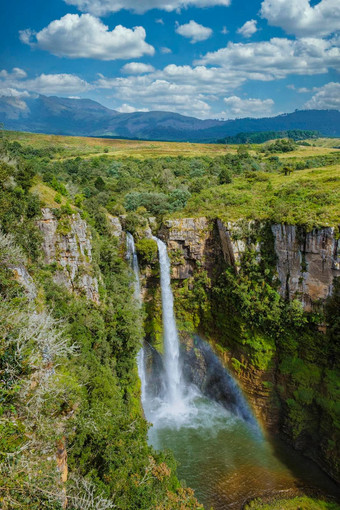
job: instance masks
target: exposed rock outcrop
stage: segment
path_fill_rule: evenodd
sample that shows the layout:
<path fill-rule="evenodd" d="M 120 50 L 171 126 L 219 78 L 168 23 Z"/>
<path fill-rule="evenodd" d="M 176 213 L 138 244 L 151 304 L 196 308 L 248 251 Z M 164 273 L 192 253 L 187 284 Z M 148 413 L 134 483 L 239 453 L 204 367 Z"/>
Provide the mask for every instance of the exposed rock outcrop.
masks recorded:
<path fill-rule="evenodd" d="M 109 220 L 111 228 L 111 232 L 113 236 L 118 238 L 120 240 L 122 239 L 123 231 L 123 229 L 120 221 L 118 217 L 116 217 L 109 215 Z"/>
<path fill-rule="evenodd" d="M 58 220 L 50 209 L 44 208 L 42 211 L 42 218 L 38 222 L 38 226 L 43 235 L 43 249 L 46 264 L 57 264 L 57 268 L 54 274 L 54 281 L 59 284 L 65 285 L 69 290 L 81 294 L 85 294 L 87 298 L 98 304 L 99 300 L 98 283 L 97 278 L 93 275 L 91 235 L 86 222 L 82 220 L 79 214 L 74 214 L 67 218 L 67 225 L 63 224 Z"/>
<path fill-rule="evenodd" d="M 271 227 L 275 254 L 277 258 L 277 272 L 280 283 L 279 292 L 283 298 L 300 300 L 306 311 L 312 310 L 314 306 L 325 301 L 332 293 L 334 277 L 340 277 L 340 244 L 335 228 L 325 228 L 305 233 L 296 226 L 278 224 Z M 244 226 L 242 222 L 226 223 L 218 219 L 216 223 L 205 218 L 184 218 L 186 219 L 167 220 L 162 227 L 159 235 L 166 241 L 172 261 L 172 277 L 177 280 L 189 279 L 199 265 L 210 273 L 223 262 L 238 270 L 242 262 L 242 257 L 248 245 L 258 254 L 258 260 L 261 259 L 262 242 L 253 238 L 253 226 L 251 222 Z"/>
<path fill-rule="evenodd" d="M 325 228 L 307 233 L 302 232 L 296 226 L 282 225 L 273 225 L 272 230 L 275 240 L 275 250 L 277 257 L 277 269 L 280 282 L 280 292 L 282 297 L 290 299 L 299 299 L 307 311 L 312 309 L 314 303 L 323 302 L 332 292 L 334 278 L 340 276 L 340 244 L 334 228 Z"/>
<path fill-rule="evenodd" d="M 167 243 L 172 263 L 172 278 L 182 280 L 193 276 L 195 270 L 199 265 L 205 269 L 210 273 L 216 265 L 217 258 L 216 249 L 220 254 L 220 248 L 216 242 L 214 231 L 214 224 L 205 218 L 191 218 L 171 220 L 167 220 L 162 227 L 159 235 Z"/>
<path fill-rule="evenodd" d="M 34 282 L 32 278 L 28 272 L 25 266 L 21 264 L 15 265 L 11 265 L 7 266 L 12 270 L 14 274 L 14 278 L 23 286 L 26 292 L 27 296 L 30 300 L 34 300 L 37 295 L 37 290 Z"/>

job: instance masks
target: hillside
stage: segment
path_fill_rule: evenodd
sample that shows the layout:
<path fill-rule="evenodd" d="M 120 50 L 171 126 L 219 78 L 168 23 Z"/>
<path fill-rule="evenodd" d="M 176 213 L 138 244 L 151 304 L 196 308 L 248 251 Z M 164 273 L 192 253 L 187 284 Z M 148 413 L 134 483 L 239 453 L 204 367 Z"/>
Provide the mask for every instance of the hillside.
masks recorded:
<path fill-rule="evenodd" d="M 0 97 L 0 121 L 4 123 L 6 129 L 65 135 L 96 136 L 119 137 L 137 139 L 154 140 L 210 142 L 244 132 L 302 130 L 316 130 L 325 136 L 340 136 L 340 112 L 335 110 L 313 110 L 299 111 L 274 117 L 256 119 L 248 118 L 224 121 L 214 120 L 202 120 L 191 117 L 186 117 L 175 113 L 158 111 L 148 112 L 122 113 L 109 109 L 92 100 L 51 97 L 41 95 L 35 98 L 21 99 L 6 97 Z"/>

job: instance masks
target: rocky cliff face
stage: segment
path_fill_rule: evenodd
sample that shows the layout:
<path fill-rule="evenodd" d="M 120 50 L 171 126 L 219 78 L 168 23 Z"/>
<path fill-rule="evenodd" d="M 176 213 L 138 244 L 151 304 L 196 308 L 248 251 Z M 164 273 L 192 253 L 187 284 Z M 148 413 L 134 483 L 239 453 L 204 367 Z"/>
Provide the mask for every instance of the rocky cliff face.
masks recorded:
<path fill-rule="evenodd" d="M 309 311 L 313 309 L 313 305 L 323 301 L 332 294 L 333 279 L 340 276 L 340 244 L 334 228 L 325 228 L 308 233 L 300 232 L 297 226 L 281 225 L 273 225 L 272 230 L 275 240 L 275 250 L 277 257 L 277 269 L 280 282 L 280 292 L 283 298 L 301 300 L 305 310 Z"/>
<path fill-rule="evenodd" d="M 98 283 L 97 278 L 93 275 L 91 235 L 88 229 L 86 222 L 82 220 L 79 214 L 74 214 L 66 219 L 66 223 L 58 220 L 50 209 L 44 208 L 42 211 L 42 218 L 38 222 L 38 226 L 43 235 L 43 250 L 46 264 L 56 264 L 57 268 L 54 275 L 54 281 L 59 284 L 64 285 L 71 291 L 79 294 L 83 294 L 89 299 L 98 304 L 99 300 Z"/>
<path fill-rule="evenodd" d="M 174 284 L 180 300 L 182 289 L 193 289 L 197 281 L 192 277 L 203 268 L 211 276 L 215 276 L 227 266 L 233 267 L 236 273 L 242 266 L 245 252 L 250 248 L 252 263 L 261 263 L 274 277 L 273 283 L 284 299 L 299 300 L 307 312 L 320 310 L 329 296 L 336 296 L 334 280 L 340 277 L 340 246 L 338 229 L 330 228 L 315 229 L 307 234 L 301 227 L 278 224 L 271 226 L 242 221 L 231 223 L 209 220 L 205 218 L 166 221 L 159 234 L 167 243 L 172 263 Z M 233 371 L 254 409 L 256 416 L 272 431 L 283 431 L 295 447 L 314 459 L 335 479 L 340 472 L 334 461 L 337 441 L 333 415 L 327 406 L 333 399 L 332 387 L 322 379 L 335 376 L 335 365 L 326 358 L 313 358 L 312 349 L 325 355 L 323 347 L 329 341 L 329 337 L 317 331 L 310 330 L 304 341 L 295 338 L 294 354 L 289 354 L 279 342 L 272 345 L 272 358 L 266 369 L 256 369 L 252 360 L 252 343 L 247 336 L 237 336 L 239 322 L 228 319 L 228 310 L 223 308 L 223 302 L 215 317 L 220 317 L 224 329 L 214 331 L 214 325 L 208 321 L 206 334 L 224 364 Z M 311 401 L 307 403 L 299 398 L 298 390 L 303 392 L 304 387 L 299 378 L 311 369 L 324 371 L 319 384 L 316 380 Z M 199 358 L 193 376 L 205 375 L 204 367 Z M 258 336 L 265 357 L 267 345 L 264 337 Z M 298 358 L 299 368 L 292 363 Z M 289 369 L 286 374 L 282 359 Z M 187 305 L 184 298 L 183 302 L 184 312 Z M 189 286 L 183 283 L 189 278 Z M 216 306 L 213 300 L 209 305 Z M 227 317 L 224 323 L 224 313 Z"/>
<path fill-rule="evenodd" d="M 324 300 L 332 294 L 333 279 L 340 276 L 340 244 L 336 230 L 332 228 L 325 228 L 307 233 L 300 231 L 298 227 L 278 224 L 271 227 L 273 237 L 275 254 L 277 259 L 277 275 L 280 282 L 279 292 L 283 298 L 300 300 L 306 311 L 311 311 L 313 307 Z M 210 273 L 217 267 L 221 267 L 221 259 L 228 265 L 238 269 L 242 263 L 242 256 L 247 246 L 251 244 L 253 249 L 258 253 L 258 259 L 261 259 L 261 241 L 254 239 L 252 231 L 255 226 L 250 223 L 241 227 L 239 223 L 225 223 L 220 220 L 215 222 L 202 218 L 190 218 L 178 220 L 167 220 L 160 231 L 160 235 L 167 243 L 172 259 L 172 275 L 174 279 L 180 280 L 191 278 L 198 264 Z"/>
<path fill-rule="evenodd" d="M 199 265 L 211 273 L 216 266 L 218 255 L 222 255 L 221 249 L 216 242 L 213 223 L 204 218 L 189 218 L 178 220 L 166 220 L 160 231 L 159 235 L 167 244 L 172 263 L 172 278 L 179 280 L 183 280 L 191 277 Z"/>

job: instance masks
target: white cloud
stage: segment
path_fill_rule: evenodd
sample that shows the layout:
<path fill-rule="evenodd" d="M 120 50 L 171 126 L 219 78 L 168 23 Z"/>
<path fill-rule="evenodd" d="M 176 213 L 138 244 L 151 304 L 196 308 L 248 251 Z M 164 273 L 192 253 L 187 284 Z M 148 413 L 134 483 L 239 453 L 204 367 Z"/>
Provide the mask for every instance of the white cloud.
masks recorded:
<path fill-rule="evenodd" d="M 58 20 L 54 20 L 48 26 L 37 33 L 33 33 L 30 29 L 20 32 L 20 37 L 23 42 L 32 46 L 48 51 L 54 55 L 72 58 L 90 58 L 107 61 L 111 60 L 122 59 L 138 58 L 144 55 L 154 55 L 155 49 L 145 41 L 146 33 L 144 27 L 136 27 L 132 29 L 125 28 L 121 25 L 116 26 L 112 31 L 97 18 L 89 14 L 68 14 Z"/>
<path fill-rule="evenodd" d="M 158 24 L 164 25 L 164 20 L 161 18 L 159 18 L 154 21 Z"/>
<path fill-rule="evenodd" d="M 139 62 L 132 62 L 127 64 L 126 64 L 122 67 L 121 71 L 125 74 L 143 74 L 150 73 L 155 71 L 155 68 L 151 65 Z"/>
<path fill-rule="evenodd" d="M 326 73 L 329 68 L 340 69 L 340 54 L 339 39 L 326 40 L 313 38 L 305 38 L 297 40 L 291 40 L 284 38 L 273 38 L 268 41 L 249 43 L 237 43 L 229 42 L 227 46 L 215 52 L 208 53 L 198 60 L 195 64 L 220 66 L 234 75 L 243 76 L 247 79 L 264 80 L 270 80 L 284 78 L 289 75 L 310 75 Z"/>
<path fill-rule="evenodd" d="M 154 110 L 171 111 L 193 116 L 198 116 L 203 118 L 211 115 L 209 103 L 208 105 L 205 95 L 200 92 L 200 84 L 191 82 L 196 78 L 192 77 L 186 83 L 179 76 L 177 84 L 174 80 L 166 79 L 165 71 L 159 71 L 152 75 L 132 76 L 125 78 L 109 78 L 101 77 L 95 85 L 99 88 L 110 90 L 117 99 L 125 101 L 127 105 L 134 104 L 139 104 L 150 110 Z"/>
<path fill-rule="evenodd" d="M 5 97 L 22 98 L 29 97 L 30 95 L 28 91 L 24 90 L 18 90 L 14 88 L 8 87 L 1 87 L 0 90 L 0 97 Z"/>
<path fill-rule="evenodd" d="M 229 6 L 230 4 L 230 0 L 64 0 L 67 4 L 76 6 L 79 10 L 93 14 L 97 16 L 102 16 L 111 13 L 117 12 L 123 9 L 130 10 L 140 14 L 144 13 L 149 10 L 154 9 L 164 10 L 168 12 L 174 11 L 182 8 L 186 8 L 192 6 L 198 7 Z"/>
<path fill-rule="evenodd" d="M 33 79 L 24 81 L 25 88 L 31 91 L 38 92 L 42 94 L 70 94 L 83 92 L 91 89 L 91 85 L 76 75 L 66 74 L 43 74 Z"/>
<path fill-rule="evenodd" d="M 225 35 L 229 33 L 229 32 L 226 26 L 225 25 L 221 31 L 222 34 Z"/>
<path fill-rule="evenodd" d="M 172 52 L 173 51 L 169 48 L 167 47 L 163 47 L 160 49 L 161 53 L 166 54 L 171 54 Z"/>
<path fill-rule="evenodd" d="M 330 82 L 319 89 L 319 90 L 304 106 L 308 109 L 331 109 L 340 110 L 340 83 Z"/>
<path fill-rule="evenodd" d="M 72 74 L 42 74 L 34 78 L 25 78 L 26 74 L 24 71 L 15 69 L 10 73 L 4 70 L 0 72 L 0 88 L 2 91 L 7 90 L 15 90 L 16 92 L 10 95 L 20 94 L 27 97 L 27 91 L 44 94 L 60 94 L 64 95 L 77 94 L 91 89 L 92 87 L 89 83 L 77 76 Z"/>
<path fill-rule="evenodd" d="M 120 107 L 115 110 L 121 113 L 127 113 L 144 112 L 148 112 L 149 110 L 145 108 L 139 109 L 132 106 L 128 104 L 124 104 Z"/>
<path fill-rule="evenodd" d="M 182 25 L 178 25 L 176 29 L 177 33 L 187 38 L 191 39 L 190 43 L 194 44 L 198 42 L 203 41 L 211 37 L 213 32 L 211 28 L 205 27 L 197 23 L 193 19 L 189 23 Z"/>
<path fill-rule="evenodd" d="M 236 31 L 243 36 L 243 37 L 248 38 L 252 36 L 253 34 L 257 32 L 257 21 L 253 19 L 248 21 L 241 27 Z"/>
<path fill-rule="evenodd" d="M 237 96 L 231 96 L 223 99 L 228 109 L 222 113 L 229 118 L 239 118 L 246 117 L 259 118 L 264 117 L 271 114 L 274 106 L 274 101 L 271 99 L 260 100 L 262 99 L 251 98 L 243 99 Z"/>
<path fill-rule="evenodd" d="M 288 33 L 300 36 L 322 36 L 327 35 L 339 30 L 340 24 L 340 4 L 339 0 L 322 0 L 312 7 L 309 0 L 264 0 L 261 5 L 261 16 L 266 19 L 270 25 L 281 27 Z"/>
<path fill-rule="evenodd" d="M 21 79 L 26 77 L 27 75 L 27 73 L 23 70 L 20 68 L 14 67 L 11 72 L 9 72 L 6 70 L 1 70 L 0 73 L 0 79 Z"/>

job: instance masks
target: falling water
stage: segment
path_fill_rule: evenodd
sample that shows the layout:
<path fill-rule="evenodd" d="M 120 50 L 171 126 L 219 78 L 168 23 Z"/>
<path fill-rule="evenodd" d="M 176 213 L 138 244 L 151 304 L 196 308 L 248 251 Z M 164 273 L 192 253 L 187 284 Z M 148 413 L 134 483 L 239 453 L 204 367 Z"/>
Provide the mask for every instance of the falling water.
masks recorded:
<path fill-rule="evenodd" d="M 126 245 L 127 243 L 127 258 L 134 273 L 134 296 L 139 306 L 141 306 L 141 290 L 139 272 L 138 256 L 136 251 L 134 239 L 131 233 L 127 232 Z M 137 361 L 138 371 L 141 382 L 141 386 L 142 402 L 143 402 L 146 396 L 146 378 L 145 357 L 145 353 L 143 345 L 138 353 L 137 357 Z"/>
<path fill-rule="evenodd" d="M 179 361 L 179 342 L 174 311 L 173 295 L 171 287 L 171 278 L 170 273 L 171 269 L 166 244 L 157 238 L 154 238 L 158 245 L 161 281 L 162 306 L 164 335 L 164 364 L 166 375 L 166 399 L 169 405 L 180 410 L 183 406 L 183 397 L 181 385 L 181 373 Z"/>
<path fill-rule="evenodd" d="M 190 349 L 180 354 L 179 341 L 174 313 L 173 298 L 170 282 L 170 263 L 165 243 L 154 237 L 158 245 L 161 274 L 161 284 L 165 354 L 162 362 L 161 358 L 151 346 L 142 348 L 138 355 L 138 365 L 142 386 L 142 402 L 147 420 L 154 425 L 149 430 L 149 443 L 157 449 L 171 448 L 179 465 L 177 474 L 196 490 L 196 495 L 205 506 L 217 510 L 239 510 L 247 499 L 288 489 L 302 483 L 311 486 L 323 478 L 320 472 L 313 473 L 311 468 L 287 452 L 287 446 L 268 441 L 263 437 L 249 407 L 236 383 L 209 346 L 202 340 L 195 336 L 191 354 Z M 127 238 L 128 257 L 135 276 L 135 297 L 141 303 L 138 263 L 133 237 L 128 233 Z M 206 366 L 202 381 L 198 376 L 200 371 L 192 353 L 198 353 L 199 367 Z M 151 373 L 145 371 L 145 356 L 150 356 L 153 361 Z M 154 391 L 153 375 L 159 376 L 161 384 L 155 385 L 160 391 Z M 300 473 L 294 474 L 301 463 Z M 148 384 L 146 393 L 146 375 Z"/>

